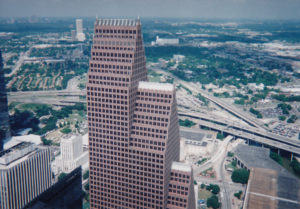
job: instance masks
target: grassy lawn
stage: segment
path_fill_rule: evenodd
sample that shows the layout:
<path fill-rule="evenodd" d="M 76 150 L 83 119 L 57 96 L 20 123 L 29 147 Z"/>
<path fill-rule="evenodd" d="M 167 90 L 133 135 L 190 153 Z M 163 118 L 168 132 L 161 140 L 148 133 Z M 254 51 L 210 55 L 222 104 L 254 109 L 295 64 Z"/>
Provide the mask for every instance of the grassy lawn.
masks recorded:
<path fill-rule="evenodd" d="M 160 76 L 156 77 L 155 75 L 155 77 L 151 76 L 149 76 L 149 81 L 152 82 L 160 82 Z"/>
<path fill-rule="evenodd" d="M 213 195 L 212 194 L 210 191 L 209 191 L 205 189 L 200 189 L 202 188 L 199 189 L 198 198 L 200 200 L 206 200 Z"/>
<path fill-rule="evenodd" d="M 235 165 L 231 162 L 225 166 L 227 167 L 225 168 L 232 168 L 234 170 L 237 168 L 236 165 Z"/>

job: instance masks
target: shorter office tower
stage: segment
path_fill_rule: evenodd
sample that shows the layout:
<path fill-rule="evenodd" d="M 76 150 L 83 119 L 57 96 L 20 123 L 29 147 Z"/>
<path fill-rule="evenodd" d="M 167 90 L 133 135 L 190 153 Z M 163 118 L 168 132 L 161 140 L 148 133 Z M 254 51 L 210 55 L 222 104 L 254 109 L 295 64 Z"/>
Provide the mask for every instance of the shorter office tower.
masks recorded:
<path fill-rule="evenodd" d="M 8 104 L 6 88 L 5 81 L 4 73 L 3 68 L 3 64 L 1 50 L 0 51 L 0 152 L 3 148 L 3 143 L 4 139 L 8 138 L 11 136 L 10 129 L 9 119 Z"/>
<path fill-rule="evenodd" d="M 193 173 L 191 167 L 183 163 L 178 162 L 174 162 L 172 163 L 170 180 L 169 186 L 168 199 L 167 209 L 186 209 L 184 208 L 190 209 L 195 208 L 195 198 L 193 182 Z"/>
<path fill-rule="evenodd" d="M 74 170 L 41 194 L 27 205 L 23 209 L 82 209 L 82 199 L 83 195 L 82 186 L 82 171 L 80 166 Z"/>
<path fill-rule="evenodd" d="M 61 140 L 60 148 L 61 156 L 57 157 L 53 165 L 53 171 L 54 169 L 56 174 L 62 172 L 68 173 L 77 168 L 77 167 L 86 165 L 85 167 L 89 166 L 88 165 L 88 153 L 87 151 L 83 152 L 82 136 L 80 135 L 65 135 Z"/>
<path fill-rule="evenodd" d="M 72 41 L 76 41 L 76 31 L 75 30 L 71 30 L 71 37 Z"/>
<path fill-rule="evenodd" d="M 82 19 L 76 19 L 76 35 L 77 41 L 85 41 L 85 34 L 83 32 L 83 23 Z"/>
<path fill-rule="evenodd" d="M 33 143 L 29 142 L 22 142 L 1 152 L 0 153 L 0 209 L 18 209 L 22 208 L 32 200 L 52 185 L 52 175 L 50 162 L 51 158 L 51 153 L 48 148 L 38 147 Z"/>

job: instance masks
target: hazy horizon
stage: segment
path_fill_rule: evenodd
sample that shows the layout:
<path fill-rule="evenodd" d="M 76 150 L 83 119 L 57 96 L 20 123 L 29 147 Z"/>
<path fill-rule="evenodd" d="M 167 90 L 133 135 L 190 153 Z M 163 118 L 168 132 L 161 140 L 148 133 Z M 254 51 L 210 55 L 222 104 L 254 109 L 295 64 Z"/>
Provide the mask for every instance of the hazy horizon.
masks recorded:
<path fill-rule="evenodd" d="M 136 16 L 157 18 L 192 18 L 215 19 L 291 19 L 300 20 L 300 0 L 288 0 L 284 1 L 280 0 L 201 0 L 151 0 L 64 0 L 28 0 L 24 1 L 18 0 L 0 0 L 0 17 L 26 17 L 30 16 L 51 17 L 72 17 L 76 16 L 85 17 L 94 17 L 97 15 L 100 17 L 110 17 L 114 16 L 123 17 L 136 17 Z"/>

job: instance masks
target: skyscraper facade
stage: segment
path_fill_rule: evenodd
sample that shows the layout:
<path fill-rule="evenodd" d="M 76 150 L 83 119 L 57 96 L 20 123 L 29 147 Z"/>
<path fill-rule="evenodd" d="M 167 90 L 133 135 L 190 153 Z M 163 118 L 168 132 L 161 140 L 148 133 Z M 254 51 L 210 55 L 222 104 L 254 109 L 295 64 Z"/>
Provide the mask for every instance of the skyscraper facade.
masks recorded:
<path fill-rule="evenodd" d="M 140 21 L 124 19 L 102 19 L 96 21 L 95 26 L 93 44 L 91 52 L 90 68 L 88 73 L 87 94 L 87 106 L 89 133 L 90 172 L 90 194 L 91 208 L 155 208 L 162 209 L 167 208 L 172 165 L 173 161 L 179 161 L 179 132 L 175 89 L 173 85 L 147 82 L 146 62 Z M 194 208 L 181 206 L 176 208 Z M 189 190 L 187 197 L 192 194 Z M 185 206 L 193 204 L 186 203 Z"/>
<path fill-rule="evenodd" d="M 8 103 L 7 96 L 5 79 L 4 74 L 2 55 L 0 49 L 0 152 L 3 148 L 3 140 L 11 136 L 10 131 L 9 117 L 8 108 Z"/>
<path fill-rule="evenodd" d="M 0 153 L 0 209 L 21 209 L 32 200 L 52 185 L 52 176 L 50 163 L 51 155 L 49 148 L 40 148 L 30 142 L 22 142 L 1 152 Z"/>

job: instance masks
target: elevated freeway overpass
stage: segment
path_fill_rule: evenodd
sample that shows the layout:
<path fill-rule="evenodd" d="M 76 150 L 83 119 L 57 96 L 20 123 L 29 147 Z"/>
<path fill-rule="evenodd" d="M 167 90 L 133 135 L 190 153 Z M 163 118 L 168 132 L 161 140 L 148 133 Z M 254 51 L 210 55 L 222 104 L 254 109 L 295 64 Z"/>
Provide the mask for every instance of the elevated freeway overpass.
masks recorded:
<path fill-rule="evenodd" d="M 300 142 L 278 135 L 269 132 L 265 130 L 263 130 L 249 126 L 244 126 L 237 123 L 231 122 L 225 119 L 220 119 L 220 117 L 217 118 L 213 116 L 199 113 L 179 113 L 180 116 L 188 117 L 200 120 L 199 124 L 202 127 L 204 127 L 224 133 L 232 135 L 239 138 L 245 139 L 248 143 L 252 141 L 257 143 L 281 150 L 287 151 L 287 152 L 295 154 L 300 157 Z"/>

